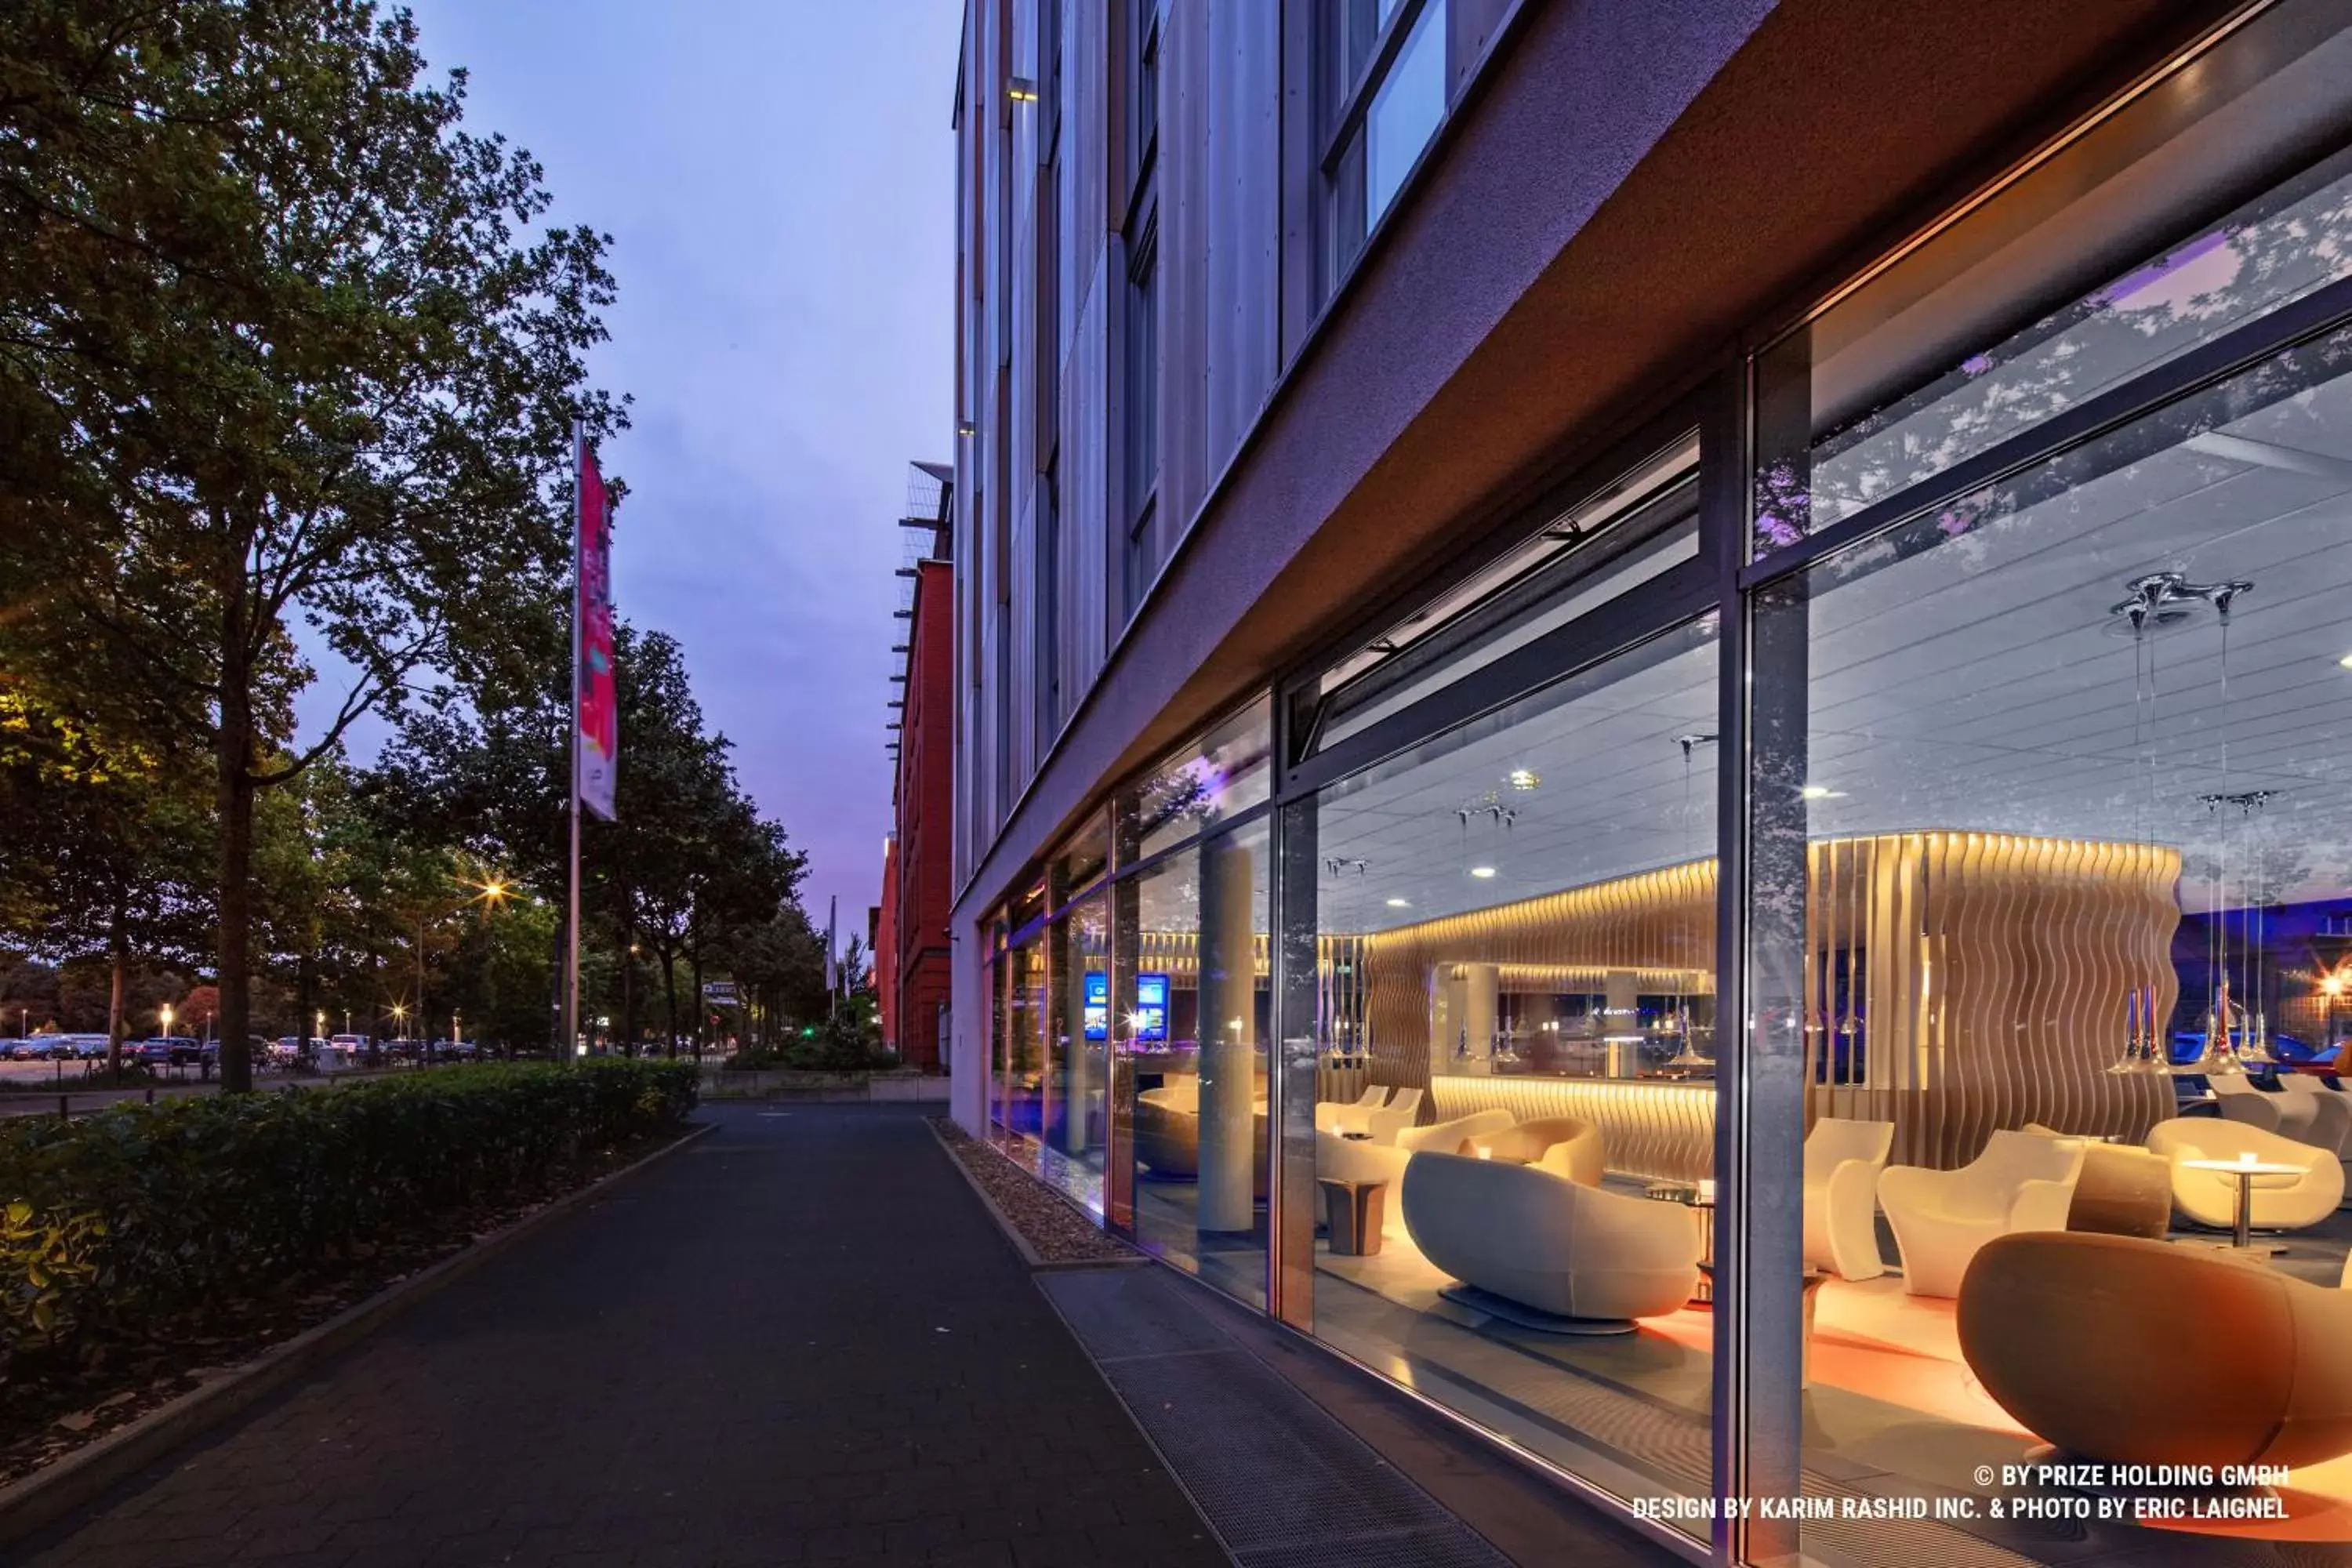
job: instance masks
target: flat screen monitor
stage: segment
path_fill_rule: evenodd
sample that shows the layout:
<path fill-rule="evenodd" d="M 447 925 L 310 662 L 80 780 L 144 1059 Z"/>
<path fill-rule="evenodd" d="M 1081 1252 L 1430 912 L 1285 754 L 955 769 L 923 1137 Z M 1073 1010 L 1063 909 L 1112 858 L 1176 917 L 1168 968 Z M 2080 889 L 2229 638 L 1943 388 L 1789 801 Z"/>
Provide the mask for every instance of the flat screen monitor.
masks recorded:
<path fill-rule="evenodd" d="M 1108 973 L 1090 972 L 1083 976 L 1083 1037 L 1089 1041 L 1103 1041 L 1108 1037 L 1109 981 Z"/>
<path fill-rule="evenodd" d="M 1169 977 L 1163 973 L 1139 973 L 1137 978 L 1137 995 L 1135 1039 L 1139 1043 L 1164 1043 L 1168 1037 L 1168 1012 Z"/>

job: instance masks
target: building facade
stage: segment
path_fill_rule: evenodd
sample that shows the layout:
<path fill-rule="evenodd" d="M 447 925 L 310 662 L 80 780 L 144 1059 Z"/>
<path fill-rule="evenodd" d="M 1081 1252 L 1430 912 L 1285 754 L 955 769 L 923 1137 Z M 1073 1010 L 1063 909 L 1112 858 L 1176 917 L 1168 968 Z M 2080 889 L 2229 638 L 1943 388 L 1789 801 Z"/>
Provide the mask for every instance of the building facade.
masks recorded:
<path fill-rule="evenodd" d="M 952 1066 L 960 1121 L 1032 1145 L 1045 1175 L 1148 1250 L 1480 1429 L 1696 1563 L 2293 1562 L 2298 1542 L 2352 1542 L 2352 1434 L 2315 1414 L 2352 1387 L 2284 1327 L 2346 1309 L 2338 944 L 2352 922 L 2352 11 L 2330 3 L 1887 5 L 1858 0 L 968 0 L 959 84 Z M 2010 1481 L 2042 1443 L 2103 1463 L 2287 1467 L 2264 1508 L 2217 1523 Z M 2289 1239 L 2263 1263 L 2228 1227 L 2241 1215 Z"/>
<path fill-rule="evenodd" d="M 908 546 L 898 575 L 905 587 L 898 615 L 904 639 L 895 646 L 904 659 L 893 681 L 894 826 L 885 846 L 883 895 L 871 943 L 885 1043 L 908 1065 L 935 1071 L 946 1067 L 950 988 L 949 912 L 951 900 L 954 723 L 953 472 L 946 465 L 918 463 L 911 468 L 907 515 L 899 521 Z"/>

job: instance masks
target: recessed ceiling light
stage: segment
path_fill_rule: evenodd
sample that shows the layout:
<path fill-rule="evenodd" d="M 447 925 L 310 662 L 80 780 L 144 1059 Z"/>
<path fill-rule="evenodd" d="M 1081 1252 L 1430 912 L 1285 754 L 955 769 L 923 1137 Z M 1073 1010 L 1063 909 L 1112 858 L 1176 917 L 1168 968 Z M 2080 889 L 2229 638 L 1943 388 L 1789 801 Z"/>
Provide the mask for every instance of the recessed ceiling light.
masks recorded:
<path fill-rule="evenodd" d="M 1801 797 L 1807 800 L 1815 800 L 1832 798 L 1843 798 L 1844 792 L 1835 791 L 1825 785 L 1809 784 L 1801 787 Z"/>
<path fill-rule="evenodd" d="M 1512 770 L 1507 776 L 1507 782 L 1513 789 L 1524 792 L 1536 790 L 1542 782 L 1539 774 L 1531 769 L 1522 767 Z"/>
<path fill-rule="evenodd" d="M 1410 907 L 1409 900 L 1400 897 L 1392 897 L 1386 900 L 1386 904 L 1388 908 L 1402 909 Z"/>
<path fill-rule="evenodd" d="M 1470 868 L 1470 875 L 1475 878 L 1482 879 L 1493 879 L 1496 874 L 1496 868 L 1486 866 L 1477 866 Z"/>
<path fill-rule="evenodd" d="M 2352 653 L 2348 653 L 2341 658 L 2338 662 L 2340 666 L 2348 669 L 2352 669 Z"/>

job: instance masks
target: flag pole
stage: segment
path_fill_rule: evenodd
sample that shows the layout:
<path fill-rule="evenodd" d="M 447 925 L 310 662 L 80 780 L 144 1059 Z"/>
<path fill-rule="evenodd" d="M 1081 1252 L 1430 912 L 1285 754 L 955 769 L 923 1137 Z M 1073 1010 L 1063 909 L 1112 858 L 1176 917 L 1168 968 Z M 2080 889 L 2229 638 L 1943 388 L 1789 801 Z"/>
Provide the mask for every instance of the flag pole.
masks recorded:
<path fill-rule="evenodd" d="M 570 644 L 569 773 L 567 812 L 569 819 L 568 878 L 562 1026 L 557 1051 L 558 1059 L 567 1066 L 575 1059 L 579 998 L 579 965 L 581 886 L 580 780 L 581 776 L 581 675 L 583 624 L 582 575 L 585 522 L 585 462 L 584 423 L 576 416 L 573 423 L 574 551 Z"/>

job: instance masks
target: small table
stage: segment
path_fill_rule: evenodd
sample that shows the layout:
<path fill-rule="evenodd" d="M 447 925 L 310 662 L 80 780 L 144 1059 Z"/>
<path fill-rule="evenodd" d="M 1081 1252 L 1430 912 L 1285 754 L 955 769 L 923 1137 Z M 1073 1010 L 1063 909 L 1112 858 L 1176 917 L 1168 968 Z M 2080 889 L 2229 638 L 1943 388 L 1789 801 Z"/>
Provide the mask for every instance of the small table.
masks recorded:
<path fill-rule="evenodd" d="M 1652 1200 L 1681 1204 L 1694 1209 L 1700 1233 L 1701 1249 L 1697 1282 L 1688 1305 L 1710 1309 L 1714 1303 L 1713 1255 L 1716 1200 L 1712 1195 L 1704 1195 L 1699 1188 L 1688 1183 L 1663 1181 L 1649 1184 L 1643 1194 Z"/>
<path fill-rule="evenodd" d="M 2231 1246 L 2241 1250 L 2251 1247 L 2252 1197 L 2255 1177 L 2299 1177 L 2305 1173 L 2304 1167 L 2285 1163 L 2222 1160 L 2182 1160 L 2182 1167 L 2234 1176 L 2239 1183 Z"/>
<path fill-rule="evenodd" d="M 1318 1176 L 1318 1184 L 1324 1195 L 1330 1252 L 1337 1256 L 1372 1256 L 1381 1252 L 1386 1181 L 1378 1180 L 1350 1180 Z"/>

